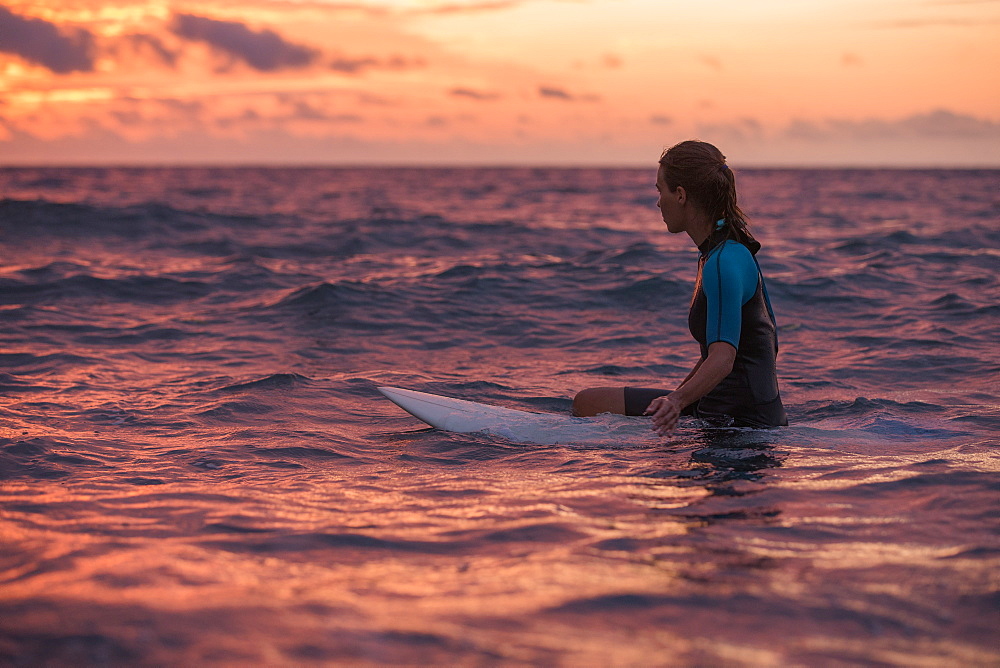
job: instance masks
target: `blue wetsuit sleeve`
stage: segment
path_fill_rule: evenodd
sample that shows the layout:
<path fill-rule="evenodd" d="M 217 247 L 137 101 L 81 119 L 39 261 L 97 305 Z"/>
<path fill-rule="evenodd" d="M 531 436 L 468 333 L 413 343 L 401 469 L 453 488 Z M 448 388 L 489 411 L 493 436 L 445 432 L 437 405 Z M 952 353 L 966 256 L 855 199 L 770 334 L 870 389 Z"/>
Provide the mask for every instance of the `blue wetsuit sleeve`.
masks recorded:
<path fill-rule="evenodd" d="M 710 254 L 702 268 L 702 287 L 707 300 L 706 334 L 706 345 L 720 341 L 728 342 L 736 349 L 739 345 L 743 305 L 752 298 L 757 288 L 759 274 L 752 255 L 746 247 L 736 242 L 726 242 Z"/>

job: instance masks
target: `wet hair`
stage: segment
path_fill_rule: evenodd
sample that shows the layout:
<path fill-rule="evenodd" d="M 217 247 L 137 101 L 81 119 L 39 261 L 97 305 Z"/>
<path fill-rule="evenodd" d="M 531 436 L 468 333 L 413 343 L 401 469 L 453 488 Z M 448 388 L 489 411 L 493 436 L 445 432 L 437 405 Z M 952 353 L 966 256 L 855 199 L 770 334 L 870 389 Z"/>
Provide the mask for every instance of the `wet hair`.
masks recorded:
<path fill-rule="evenodd" d="M 727 239 L 733 239 L 747 246 L 754 254 L 761 247 L 749 231 L 746 216 L 738 205 L 734 174 L 726 163 L 726 158 L 718 148 L 706 142 L 689 139 L 663 151 L 659 160 L 664 180 L 672 193 L 681 185 L 690 199 L 710 216 L 712 221 L 724 220 L 726 224 L 720 229 L 714 229 L 711 238 L 713 246 Z"/>

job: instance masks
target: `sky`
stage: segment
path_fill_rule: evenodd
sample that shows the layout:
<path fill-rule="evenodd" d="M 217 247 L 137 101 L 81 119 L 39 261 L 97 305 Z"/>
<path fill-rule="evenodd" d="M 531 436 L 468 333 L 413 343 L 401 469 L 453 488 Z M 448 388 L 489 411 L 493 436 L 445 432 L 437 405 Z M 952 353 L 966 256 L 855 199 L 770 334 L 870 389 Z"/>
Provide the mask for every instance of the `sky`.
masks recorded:
<path fill-rule="evenodd" d="M 1000 167 L 1000 0 L 239 0 L 58 0 L 46 1 L 0 0 L 0 165 L 55 164 L 426 164 L 653 165 L 663 147 L 693 137 L 716 143 L 736 166 Z"/>

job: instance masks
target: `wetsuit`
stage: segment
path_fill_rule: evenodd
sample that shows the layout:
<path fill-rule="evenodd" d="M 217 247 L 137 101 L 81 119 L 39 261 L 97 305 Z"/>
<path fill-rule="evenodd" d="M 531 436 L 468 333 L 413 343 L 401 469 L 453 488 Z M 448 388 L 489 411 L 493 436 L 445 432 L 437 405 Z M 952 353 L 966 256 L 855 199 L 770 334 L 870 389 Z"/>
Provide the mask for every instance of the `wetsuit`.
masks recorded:
<path fill-rule="evenodd" d="M 777 339 L 775 322 L 761 272 L 751 249 L 735 240 L 719 238 L 714 234 L 701 245 L 698 274 L 689 314 L 689 329 L 700 345 L 702 361 L 707 358 L 709 344 L 720 341 L 731 343 L 737 350 L 732 371 L 711 391 L 681 412 L 718 424 L 735 426 L 768 427 L 786 425 L 787 419 L 778 390 L 776 372 Z M 626 387 L 625 392 L 626 414 L 641 416 L 652 399 L 668 394 L 672 390 Z"/>

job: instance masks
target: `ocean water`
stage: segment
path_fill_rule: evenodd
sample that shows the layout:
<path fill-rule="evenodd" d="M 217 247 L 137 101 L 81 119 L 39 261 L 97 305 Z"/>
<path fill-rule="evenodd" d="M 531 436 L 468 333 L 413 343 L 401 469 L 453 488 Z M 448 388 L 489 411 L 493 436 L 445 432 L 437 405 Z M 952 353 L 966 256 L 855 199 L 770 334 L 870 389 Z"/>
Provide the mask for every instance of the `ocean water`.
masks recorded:
<path fill-rule="evenodd" d="M 646 419 L 602 416 L 579 442 L 531 445 L 492 434 L 450 434 L 427 428 L 378 395 L 376 385 L 392 385 L 535 411 L 568 412 L 574 392 L 589 385 L 674 385 L 698 357 L 685 325 L 697 254 L 689 239 L 667 234 L 656 211 L 652 169 L 22 169 L 0 169 L 0 390 L 0 665 L 25 665 L 819 665 L 984 666 L 1000 664 L 1000 459 L 1000 278 L 1000 171 L 747 170 L 737 173 L 780 326 L 780 383 L 791 426 L 775 430 L 718 431 L 688 420 L 669 440 L 655 438 Z"/>

